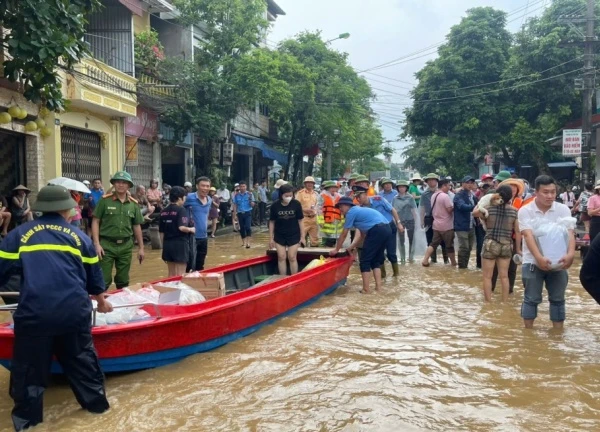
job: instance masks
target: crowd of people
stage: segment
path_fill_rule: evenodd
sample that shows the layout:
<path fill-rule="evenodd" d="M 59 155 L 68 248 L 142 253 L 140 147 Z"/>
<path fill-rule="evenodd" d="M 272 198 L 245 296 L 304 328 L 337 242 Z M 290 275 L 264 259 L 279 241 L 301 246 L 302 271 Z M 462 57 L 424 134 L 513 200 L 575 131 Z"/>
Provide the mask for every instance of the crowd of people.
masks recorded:
<path fill-rule="evenodd" d="M 425 233 L 427 248 L 421 263 L 425 268 L 438 261 L 437 252 L 441 249 L 443 262 L 451 267 L 467 269 L 474 257 L 474 265 L 482 271 L 482 286 L 485 300 L 490 302 L 499 279 L 502 300 L 507 301 L 515 288 L 518 264 L 522 264 L 522 279 L 524 294 L 521 315 L 526 327 L 532 327 L 537 315 L 537 307 L 542 301 L 543 288 L 547 288 L 550 307 L 550 318 L 555 328 L 562 328 L 565 317 L 565 292 L 568 278 L 567 271 L 573 263 L 576 248 L 575 217 L 586 225 L 579 238 L 592 241 L 590 262 L 597 257 L 598 242 L 594 242 L 600 230 L 600 183 L 585 185 L 585 191 L 577 195 L 577 188 L 567 187 L 562 194 L 555 180 L 547 175 L 538 176 L 532 189 L 527 181 L 508 171 L 502 171 L 495 175 L 485 174 L 479 179 L 467 175 L 458 183 L 433 173 L 406 181 L 394 181 L 384 178 L 374 182 L 359 174 L 352 174 L 344 185 L 334 181 L 323 182 L 318 193 L 314 178 L 306 177 L 303 188 L 294 188 L 281 181 L 277 185 L 285 195 L 285 200 L 279 199 L 272 205 L 270 238 L 271 246 L 277 248 L 280 269 L 284 269 L 287 260 L 293 272 L 297 269 L 296 255 L 299 245 L 332 247 L 331 255 L 338 254 L 349 234 L 351 239 L 347 251 L 357 251 L 363 282 L 362 292 L 371 293 L 370 281 L 374 278 L 376 291 L 386 276 L 385 260 L 390 262 L 394 276 L 400 276 L 399 264 L 412 263 L 415 259 L 415 237 L 418 230 Z M 565 252 L 555 263 L 545 256 L 533 232 L 542 223 L 561 223 L 566 220 L 574 221 L 566 229 Z M 583 284 L 588 291 L 597 284 L 598 270 L 588 265 L 583 268 L 580 280 L 590 280 L 589 272 L 595 272 L 594 284 Z"/>
<path fill-rule="evenodd" d="M 214 236 L 219 220 L 223 225 L 230 211 L 244 248 L 251 248 L 252 226 L 268 224 L 270 247 L 276 249 L 279 272 L 295 274 L 299 269 L 297 254 L 300 247 L 326 247 L 334 257 L 343 249 L 357 255 L 362 281 L 361 293 L 370 293 L 372 279 L 378 291 L 387 275 L 385 261 L 390 261 L 393 277 L 401 276 L 401 264 L 415 263 L 415 235 L 424 231 L 428 246 L 420 265 L 427 267 L 437 261 L 437 250 L 441 248 L 444 264 L 464 271 L 475 254 L 475 266 L 482 269 L 482 289 L 488 302 L 499 278 L 504 302 L 515 288 L 518 263 L 522 264 L 523 300 L 520 313 L 526 328 L 533 328 L 544 287 L 548 293 L 550 319 L 554 328 L 562 328 L 566 317 L 565 298 L 569 269 L 574 262 L 576 246 L 573 217 L 578 215 L 592 244 L 579 274 L 583 286 L 600 304 L 600 182 L 586 185 L 580 195 L 573 187 L 560 194 L 555 180 L 545 174 L 536 178 L 533 190 L 525 181 L 506 171 L 479 179 L 466 175 L 459 184 L 433 173 L 404 182 L 384 178 L 374 182 L 362 174 L 351 174 L 347 182 L 327 181 L 318 186 L 312 176 L 305 177 L 302 189 L 279 179 L 270 191 L 267 181 L 249 188 L 245 182 L 236 183 L 232 192 L 222 185 L 216 190 L 208 177 L 198 177 L 195 182 L 172 187 L 153 179 L 148 188 L 135 186 L 129 173 L 120 170 L 110 178 L 111 188 L 106 193 L 100 179 L 92 180 L 88 194 L 53 185 L 42 187 L 34 204 L 28 202 L 29 189 L 20 184 L 7 199 L 2 199 L 0 214 L 3 240 L 0 244 L 0 280 L 4 283 L 19 275 L 16 290 L 21 292 L 20 305 L 14 315 L 15 337 L 10 392 L 15 404 L 12 414 L 15 429 L 22 430 L 42 422 L 42 393 L 47 384 L 52 354 L 57 356 L 82 408 L 98 413 L 108 410 L 103 378 L 93 346 L 89 321 L 92 296 L 100 313 L 113 310 L 103 293 L 114 282 L 117 288 L 128 287 L 134 244 L 138 244 L 137 257 L 141 265 L 145 257 L 142 225 L 156 219 L 170 277 L 194 270 L 203 270 L 208 248 L 209 223 Z M 541 224 L 559 224 L 567 221 L 564 250 L 556 260 L 547 256 L 535 232 Z"/>

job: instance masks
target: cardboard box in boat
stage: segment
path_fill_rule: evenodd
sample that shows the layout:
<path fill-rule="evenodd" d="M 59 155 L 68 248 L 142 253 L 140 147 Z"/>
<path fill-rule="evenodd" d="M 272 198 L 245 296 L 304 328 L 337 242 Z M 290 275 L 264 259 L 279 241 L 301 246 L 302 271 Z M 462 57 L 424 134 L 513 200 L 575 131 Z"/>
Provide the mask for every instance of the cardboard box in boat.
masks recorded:
<path fill-rule="evenodd" d="M 162 286 L 159 284 L 155 284 L 151 286 L 160 293 L 158 304 L 173 305 L 179 304 L 181 290 L 175 288 Z M 140 283 L 127 287 L 132 291 L 136 291 L 142 288 L 144 286 Z"/>
<path fill-rule="evenodd" d="M 226 295 L 226 287 L 223 273 L 203 273 L 198 275 L 186 274 L 182 277 L 181 282 L 200 292 L 207 300 L 208 300 Z"/>

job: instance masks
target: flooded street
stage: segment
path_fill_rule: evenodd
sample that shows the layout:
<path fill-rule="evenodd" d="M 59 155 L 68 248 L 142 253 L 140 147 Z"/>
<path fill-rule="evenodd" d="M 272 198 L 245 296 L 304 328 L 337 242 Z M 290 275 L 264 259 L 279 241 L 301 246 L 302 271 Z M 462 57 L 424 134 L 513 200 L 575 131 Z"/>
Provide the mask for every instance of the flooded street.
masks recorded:
<path fill-rule="evenodd" d="M 417 263 L 402 267 L 402 278 L 386 280 L 384 292 L 373 295 L 359 295 L 360 277 L 355 267 L 345 288 L 247 337 L 208 353 L 196 355 L 176 364 L 152 370 L 109 376 L 106 387 L 112 409 L 99 417 L 80 410 L 66 382 L 58 379 L 45 394 L 45 422 L 34 431 L 451 431 L 600 431 L 599 307 L 580 286 L 577 276 L 581 262 L 576 259 L 567 293 L 567 319 L 564 332 L 551 332 L 547 302 L 542 304 L 534 331 L 524 331 L 519 314 L 522 292 L 520 281 L 509 304 L 496 303 L 484 305 L 479 270 L 457 271 L 437 264 L 425 270 Z M 239 237 L 230 235 L 209 240 L 208 266 L 259 255 L 267 248 L 267 234 L 263 230 L 250 250 L 242 249 Z M 133 283 L 165 277 L 167 267 L 160 260 L 160 251 L 149 251 L 144 265 L 134 264 Z M 0 370 L 0 430 L 11 430 L 10 413 L 12 402 L 8 395 L 9 372 Z"/>

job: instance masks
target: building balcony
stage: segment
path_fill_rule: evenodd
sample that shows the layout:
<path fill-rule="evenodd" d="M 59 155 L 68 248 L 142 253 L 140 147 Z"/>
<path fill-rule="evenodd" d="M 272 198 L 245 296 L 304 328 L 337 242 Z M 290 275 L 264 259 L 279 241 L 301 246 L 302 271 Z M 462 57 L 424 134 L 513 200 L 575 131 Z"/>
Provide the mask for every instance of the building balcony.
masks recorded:
<path fill-rule="evenodd" d="M 69 100 L 72 107 L 80 108 L 110 116 L 121 117 L 136 116 L 137 98 L 137 79 L 103 63 L 93 58 L 88 58 L 83 60 L 75 66 L 73 71 L 66 74 L 65 97 Z"/>
<path fill-rule="evenodd" d="M 166 82 L 145 73 L 137 71 L 136 74 L 138 81 L 138 94 L 140 97 L 161 98 L 166 98 L 175 99 L 176 85 L 172 85 Z"/>

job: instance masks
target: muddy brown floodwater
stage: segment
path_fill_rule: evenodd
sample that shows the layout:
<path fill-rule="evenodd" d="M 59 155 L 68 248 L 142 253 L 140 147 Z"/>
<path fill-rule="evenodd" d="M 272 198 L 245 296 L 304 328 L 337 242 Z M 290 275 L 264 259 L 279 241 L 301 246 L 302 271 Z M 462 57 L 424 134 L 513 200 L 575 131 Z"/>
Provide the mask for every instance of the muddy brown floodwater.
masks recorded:
<path fill-rule="evenodd" d="M 483 304 L 478 270 L 458 271 L 437 264 L 425 270 L 417 264 L 405 266 L 399 279 L 388 278 L 382 294 L 359 295 L 360 277 L 354 268 L 345 288 L 243 339 L 208 353 L 192 356 L 176 364 L 152 370 L 111 376 L 106 380 L 111 411 L 98 417 L 81 411 L 65 381 L 55 381 L 45 394 L 45 422 L 36 431 L 384 431 L 600 431 L 600 321 L 600 308 L 580 286 L 577 276 L 581 262 L 576 259 L 567 293 L 567 320 L 564 333 L 551 332 L 547 303 L 542 304 L 534 331 L 523 330 L 519 314 L 522 291 L 521 283 L 508 303 Z M 259 255 L 267 248 L 266 232 L 256 235 L 254 249 L 240 249 L 240 238 L 229 235 L 209 241 L 208 266 Z M 142 267 L 134 263 L 133 281 L 153 280 L 167 274 L 158 251 L 151 251 Z M 7 393 L 9 372 L 0 370 L 0 431 L 9 430 L 12 402 Z"/>

